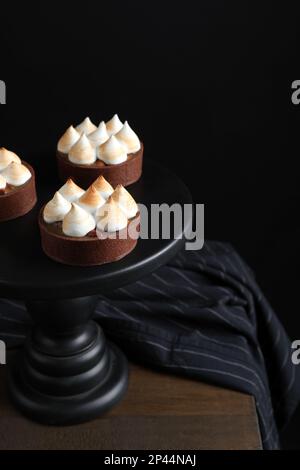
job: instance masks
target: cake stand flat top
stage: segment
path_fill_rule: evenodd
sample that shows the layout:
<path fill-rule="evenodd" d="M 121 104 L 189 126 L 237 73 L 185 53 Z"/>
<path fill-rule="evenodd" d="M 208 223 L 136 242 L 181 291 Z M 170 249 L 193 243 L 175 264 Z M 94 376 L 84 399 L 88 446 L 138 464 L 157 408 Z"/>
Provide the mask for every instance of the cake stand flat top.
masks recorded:
<path fill-rule="evenodd" d="M 179 237 L 175 239 L 140 239 L 135 249 L 126 257 L 119 261 L 96 267 L 74 267 L 61 264 L 53 261 L 44 254 L 41 247 L 39 230 L 37 220 L 40 207 L 51 198 L 55 192 L 61 185 L 56 178 L 51 178 L 37 178 L 38 202 L 34 209 L 28 214 L 20 218 L 0 224 L 0 297 L 27 299 L 51 299 L 86 296 L 109 291 L 135 281 L 166 263 L 183 247 L 185 237 Z M 143 177 L 128 189 L 137 201 L 144 204 L 148 207 L 153 203 L 160 204 L 165 203 L 169 204 L 178 203 L 182 205 L 191 203 L 191 196 L 188 190 L 178 177 L 158 164 L 146 158 L 144 162 Z M 187 219 L 183 228 L 183 232 L 191 226 L 191 220 Z"/>

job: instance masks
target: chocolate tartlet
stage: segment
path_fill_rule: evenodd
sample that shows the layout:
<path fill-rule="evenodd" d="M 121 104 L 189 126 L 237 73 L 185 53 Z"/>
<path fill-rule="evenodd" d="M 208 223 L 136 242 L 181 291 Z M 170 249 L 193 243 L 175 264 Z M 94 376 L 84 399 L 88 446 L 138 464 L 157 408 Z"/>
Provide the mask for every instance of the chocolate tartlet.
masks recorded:
<path fill-rule="evenodd" d="M 57 159 L 59 178 L 65 182 L 67 178 L 71 178 L 78 184 L 84 187 L 91 185 L 96 178 L 101 175 L 111 184 L 115 186 L 119 184 L 127 186 L 137 181 L 140 177 L 142 173 L 143 156 L 144 146 L 126 121 L 123 125 L 116 114 L 112 119 L 106 123 L 103 120 L 97 128 L 88 117 L 75 128 L 71 125 L 60 139 L 57 148 Z"/>
<path fill-rule="evenodd" d="M 33 208 L 37 201 L 35 184 L 35 174 L 33 168 L 27 163 L 23 161 L 14 153 L 2 147 L 0 150 L 0 222 L 11 220 L 24 215 L 30 211 Z"/>
<path fill-rule="evenodd" d="M 115 190 L 101 175 L 85 192 L 70 179 L 65 184 L 41 210 L 39 216 L 39 223 L 42 245 L 45 254 L 54 260 L 64 264 L 79 266 L 90 266 L 99 265 L 119 260 L 128 254 L 135 248 L 139 234 L 140 218 L 138 207 L 131 195 L 119 184 Z"/>

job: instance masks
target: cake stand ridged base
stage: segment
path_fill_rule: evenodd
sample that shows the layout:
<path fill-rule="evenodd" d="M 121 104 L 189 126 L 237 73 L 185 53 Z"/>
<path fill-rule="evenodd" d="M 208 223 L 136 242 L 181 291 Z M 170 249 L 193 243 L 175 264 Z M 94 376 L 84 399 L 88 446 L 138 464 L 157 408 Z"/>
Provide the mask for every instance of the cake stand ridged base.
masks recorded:
<path fill-rule="evenodd" d="M 29 312 L 35 320 L 36 325 L 31 336 L 27 340 L 24 350 L 17 356 L 11 371 L 9 386 L 14 403 L 25 415 L 34 420 L 45 424 L 56 425 L 67 425 L 79 423 L 95 418 L 107 411 L 121 399 L 126 392 L 128 381 L 128 367 L 126 358 L 116 346 L 106 341 L 100 326 L 90 319 L 92 314 L 95 300 L 92 296 L 74 299 L 69 299 L 52 302 L 41 301 L 31 302 L 27 305 Z"/>

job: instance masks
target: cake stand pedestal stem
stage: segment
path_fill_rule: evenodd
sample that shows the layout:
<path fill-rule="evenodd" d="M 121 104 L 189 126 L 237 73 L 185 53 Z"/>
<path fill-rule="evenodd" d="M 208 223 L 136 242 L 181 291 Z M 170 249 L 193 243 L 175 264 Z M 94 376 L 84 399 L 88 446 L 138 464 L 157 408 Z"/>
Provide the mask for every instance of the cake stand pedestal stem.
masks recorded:
<path fill-rule="evenodd" d="M 127 361 L 122 352 L 115 346 L 107 341 L 100 326 L 92 320 L 97 298 L 93 296 L 69 299 L 57 300 L 34 300 L 26 303 L 28 311 L 32 318 L 34 325 L 22 351 L 18 355 L 12 368 L 9 384 L 13 400 L 18 408 L 30 418 L 45 424 L 64 425 L 80 423 L 94 418 L 105 412 L 120 400 L 126 392 L 128 381 L 128 368 Z"/>

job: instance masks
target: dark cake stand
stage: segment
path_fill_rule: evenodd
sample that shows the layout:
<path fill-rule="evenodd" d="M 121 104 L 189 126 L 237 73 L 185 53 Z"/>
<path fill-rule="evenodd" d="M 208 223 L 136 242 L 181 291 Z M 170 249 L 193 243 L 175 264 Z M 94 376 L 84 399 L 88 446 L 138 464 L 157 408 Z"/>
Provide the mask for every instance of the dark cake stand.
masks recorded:
<path fill-rule="evenodd" d="M 135 281 L 151 272 L 168 261 L 184 246 L 184 236 L 175 239 L 139 240 L 136 249 L 121 261 L 97 267 L 80 268 L 67 266 L 54 262 L 42 252 L 37 221 L 38 212 L 41 205 L 50 199 L 61 184 L 48 176 L 48 184 L 40 188 L 39 201 L 35 208 L 26 216 L 0 224 L 0 297 L 25 300 L 28 311 L 33 320 L 34 327 L 11 369 L 10 392 L 16 406 L 30 418 L 46 424 L 69 424 L 82 422 L 100 415 L 120 400 L 126 391 L 128 379 L 127 361 L 122 352 L 114 345 L 106 341 L 102 329 L 92 319 L 98 293 L 105 293 Z M 177 177 L 157 164 L 146 159 L 142 179 L 129 188 L 136 200 L 148 206 L 152 203 L 185 204 L 192 203 L 189 191 Z M 183 233 L 187 233 L 191 228 L 191 216 L 183 228 Z M 39 178 L 41 186 L 43 179 Z"/>

